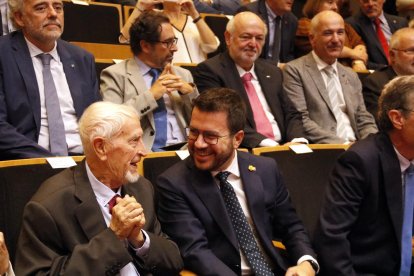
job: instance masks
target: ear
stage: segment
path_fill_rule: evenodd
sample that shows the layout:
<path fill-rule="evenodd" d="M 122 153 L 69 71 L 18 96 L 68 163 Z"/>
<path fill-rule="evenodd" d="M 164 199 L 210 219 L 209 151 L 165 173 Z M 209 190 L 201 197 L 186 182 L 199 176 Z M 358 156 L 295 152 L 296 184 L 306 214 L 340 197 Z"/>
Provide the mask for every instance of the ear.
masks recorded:
<path fill-rule="evenodd" d="M 393 109 L 388 112 L 388 116 L 395 129 L 400 130 L 403 128 L 405 119 L 401 111 Z"/>
<path fill-rule="evenodd" d="M 92 141 L 92 145 L 95 153 L 98 158 L 102 161 L 106 160 L 107 158 L 107 150 L 108 152 L 107 144 L 104 138 L 100 137 L 97 137 Z"/>
<path fill-rule="evenodd" d="M 20 28 L 24 27 L 24 23 L 22 19 L 23 17 L 22 13 L 19 11 L 17 11 L 13 14 L 15 22 Z"/>
<path fill-rule="evenodd" d="M 390 60 L 390 64 L 392 65 L 396 63 L 394 62 L 396 57 L 396 55 L 395 51 L 391 50 L 393 49 L 390 49 L 389 54 Z"/>
<path fill-rule="evenodd" d="M 244 132 L 245 131 L 241 130 L 239 131 L 234 135 L 233 142 L 233 146 L 235 149 L 239 148 L 240 145 L 244 137 Z"/>
<path fill-rule="evenodd" d="M 149 43 L 149 42 L 142 40 L 141 39 L 140 44 L 142 51 L 143 52 L 149 54 L 147 53 L 152 52 L 152 44 Z"/>
<path fill-rule="evenodd" d="M 231 35 L 228 31 L 224 31 L 226 32 L 224 33 L 226 45 L 229 46 L 230 44 L 231 39 Z"/>

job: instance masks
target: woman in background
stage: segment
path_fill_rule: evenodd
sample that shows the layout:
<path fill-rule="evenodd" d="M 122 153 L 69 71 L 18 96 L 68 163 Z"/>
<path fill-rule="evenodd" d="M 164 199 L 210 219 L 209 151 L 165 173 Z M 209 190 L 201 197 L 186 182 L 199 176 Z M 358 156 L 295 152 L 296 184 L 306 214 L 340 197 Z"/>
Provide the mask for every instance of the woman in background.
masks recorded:
<path fill-rule="evenodd" d="M 139 0 L 136 5 L 134 10 L 121 31 L 120 43 L 129 43 L 129 29 L 131 25 L 142 12 L 153 9 L 158 4 L 162 3 L 163 8 L 162 12 L 168 16 L 172 25 L 173 25 L 176 38 L 178 38 L 177 45 L 178 50 L 174 55 L 173 63 L 199 63 L 203 61 L 207 58 L 207 54 L 214 52 L 219 47 L 219 41 L 200 15 L 196 9 L 192 0 Z"/>

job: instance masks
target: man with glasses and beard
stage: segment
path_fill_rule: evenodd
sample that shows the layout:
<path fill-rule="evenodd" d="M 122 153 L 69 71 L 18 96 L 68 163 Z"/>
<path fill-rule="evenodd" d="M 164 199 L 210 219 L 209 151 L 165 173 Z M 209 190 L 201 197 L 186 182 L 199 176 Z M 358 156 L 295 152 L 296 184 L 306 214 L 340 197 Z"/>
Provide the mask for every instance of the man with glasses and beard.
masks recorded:
<path fill-rule="evenodd" d="M 251 154 L 237 151 L 244 135 L 244 121 L 246 109 L 243 101 L 236 91 L 226 88 L 214 88 L 205 91 L 195 100 L 190 123 L 187 132 L 190 157 L 173 166 L 159 177 L 157 186 L 160 197 L 159 204 L 159 216 L 163 229 L 178 245 L 184 260 L 185 267 L 199 275 L 315 275 L 318 266 L 306 232 L 293 207 L 279 171 L 273 159 L 255 156 Z M 284 259 L 279 250 L 272 245 L 274 235 L 280 238 L 285 246 L 290 259 Z"/>
<path fill-rule="evenodd" d="M 185 141 L 185 129 L 188 125 L 191 111 L 191 100 L 197 96 L 198 92 L 195 86 L 190 72 L 182 68 L 170 65 L 174 54 L 177 50 L 176 44 L 178 39 L 174 36 L 173 28 L 166 16 L 158 12 L 148 11 L 140 15 L 130 28 L 130 44 L 134 57 L 106 68 L 101 74 L 101 92 L 104 100 L 116 103 L 129 105 L 135 108 L 141 117 L 144 145 L 153 151 L 160 151 L 163 147 L 181 143 Z"/>

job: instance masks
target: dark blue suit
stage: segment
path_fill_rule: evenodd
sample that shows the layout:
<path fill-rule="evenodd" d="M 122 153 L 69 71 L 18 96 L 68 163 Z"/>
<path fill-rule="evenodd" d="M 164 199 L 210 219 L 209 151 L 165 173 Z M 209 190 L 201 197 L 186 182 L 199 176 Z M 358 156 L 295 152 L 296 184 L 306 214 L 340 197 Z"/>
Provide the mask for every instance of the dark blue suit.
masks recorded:
<path fill-rule="evenodd" d="M 401 238 L 403 215 L 402 182 L 400 164 L 392 144 L 387 134 L 383 133 L 378 133 L 356 143 L 339 158 L 330 177 L 329 183 L 314 240 L 323 275 L 342 275 L 346 276 L 367 275 L 398 275 L 400 266 Z"/>
<path fill-rule="evenodd" d="M 39 91 L 34 69 L 27 44 L 22 33 L 18 31 L 0 38 L 0 160 L 52 156 L 50 152 L 37 144 L 40 128 L 40 108 L 41 110 Z M 95 68 L 94 57 L 90 54 L 78 47 L 61 40 L 57 40 L 57 50 L 60 57 L 70 90 L 77 117 L 80 118 L 85 108 L 94 102 L 100 100 L 99 88 Z"/>
<path fill-rule="evenodd" d="M 157 185 L 160 196 L 159 205 L 159 217 L 163 229 L 179 246 L 186 267 L 198 275 L 240 275 L 241 271 L 238 241 L 219 190 L 218 185 L 213 178 L 210 172 L 198 170 L 194 165 L 191 158 L 187 158 L 169 169 L 158 178 Z M 305 254 L 314 255 L 307 235 L 302 224 L 298 218 L 293 207 L 277 166 L 273 159 L 255 156 L 244 152 L 238 152 L 238 164 L 250 213 L 259 239 L 266 253 L 274 264 L 277 275 L 282 275 L 289 265 L 295 265 L 299 258 Z M 286 247 L 290 258 L 290 264 L 282 257 L 278 249 L 272 245 L 272 239 L 277 236 L 281 238 L 283 243 Z"/>
<path fill-rule="evenodd" d="M 350 24 L 361 37 L 365 43 L 367 49 L 368 57 L 368 65 L 367 63 L 369 69 L 378 69 L 385 66 L 389 64 L 383 49 L 377 36 L 371 20 L 360 11 L 353 16 L 346 19 L 346 22 Z M 384 15 L 387 21 L 392 34 L 399 29 L 408 26 L 407 20 L 404 18 L 384 13 Z"/>

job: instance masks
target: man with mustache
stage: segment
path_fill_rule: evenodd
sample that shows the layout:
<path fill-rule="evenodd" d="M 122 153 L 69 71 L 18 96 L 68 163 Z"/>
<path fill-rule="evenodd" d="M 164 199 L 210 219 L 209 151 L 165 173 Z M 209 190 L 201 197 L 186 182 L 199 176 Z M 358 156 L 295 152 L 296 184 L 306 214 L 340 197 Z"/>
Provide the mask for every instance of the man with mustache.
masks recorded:
<path fill-rule="evenodd" d="M 11 18 L 18 31 L 0 38 L 0 159 L 11 159 L 53 156 L 78 155 L 83 153 L 77 122 L 86 107 L 100 99 L 98 84 L 93 56 L 80 48 L 59 39 L 63 31 L 64 23 L 63 3 L 59 0 L 10 0 L 9 5 Z"/>
<path fill-rule="evenodd" d="M 176 164 L 158 178 L 157 185 L 160 197 L 158 214 L 164 231 L 178 244 L 186 267 L 200 276 L 211 276 L 215 275 L 226 276 L 246 275 L 267 276 L 281 275 L 294 276 L 313 276 L 319 269 L 308 236 L 293 207 L 289 195 L 274 159 L 257 156 L 237 150 L 243 138 L 245 121 L 240 119 L 245 117 L 246 108 L 243 100 L 235 90 L 224 88 L 212 88 L 202 93 L 195 99 L 189 128 L 187 132 L 190 157 Z M 271 243 L 274 237 L 280 238 L 286 247 L 287 258 Z"/>
<path fill-rule="evenodd" d="M 191 107 L 191 100 L 199 94 L 193 82 L 191 74 L 188 70 L 171 65 L 173 55 L 177 50 L 177 39 L 174 35 L 173 27 L 166 16 L 158 12 L 149 11 L 141 14 L 130 28 L 130 44 L 134 57 L 106 68 L 101 74 L 101 92 L 104 100 L 116 103 L 129 105 L 135 108 L 141 116 L 141 121 L 144 145 L 153 151 L 160 151 L 163 147 L 181 143 L 186 141 L 185 130 L 190 119 Z"/>
<path fill-rule="evenodd" d="M 298 113 L 293 109 L 282 88 L 282 73 L 278 67 L 259 58 L 264 44 L 267 31 L 265 23 L 255 14 L 251 12 L 243 12 L 234 16 L 227 25 L 225 35 L 228 51 L 218 55 L 199 64 L 194 72 L 194 78 L 198 88 L 202 92 L 208 88 L 221 87 L 232 88 L 241 95 L 247 107 L 245 133 L 241 147 L 252 148 L 260 146 L 274 146 L 288 142 L 294 138 L 303 136 L 301 121 Z"/>
<path fill-rule="evenodd" d="M 373 116 L 366 109 L 362 96 L 360 80 L 355 72 L 337 62 L 338 57 L 342 50 L 344 43 L 345 32 L 343 19 L 338 13 L 331 11 L 323 11 L 315 16 L 311 21 L 310 40 L 313 51 L 306 55 L 287 64 L 284 70 L 284 89 L 296 108 L 300 112 L 307 139 L 314 143 L 350 143 L 366 137 L 370 134 L 378 132 Z"/>
<path fill-rule="evenodd" d="M 152 184 L 137 173 L 137 164 L 145 154 L 138 112 L 131 107 L 102 101 L 91 105 L 86 109 L 79 122 L 80 133 L 85 152 L 85 160 L 77 166 L 67 169 L 45 181 L 25 207 L 16 257 L 16 275 L 117 275 L 122 276 L 177 275 L 182 267 L 182 260 L 177 246 L 162 233 L 154 205 L 154 192 Z"/>

